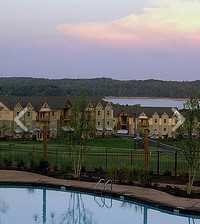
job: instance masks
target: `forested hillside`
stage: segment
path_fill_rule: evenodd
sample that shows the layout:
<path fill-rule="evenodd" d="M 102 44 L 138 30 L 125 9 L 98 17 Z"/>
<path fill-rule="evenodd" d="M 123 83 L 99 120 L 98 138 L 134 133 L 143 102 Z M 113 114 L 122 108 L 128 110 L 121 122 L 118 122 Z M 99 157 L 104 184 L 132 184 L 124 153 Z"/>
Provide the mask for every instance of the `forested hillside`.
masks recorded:
<path fill-rule="evenodd" d="M 133 80 L 125 81 L 115 80 L 108 78 L 82 79 L 57 79 L 29 78 L 20 78 L 0 78 L 0 95 L 25 96 L 60 96 L 75 95 L 85 90 L 85 94 L 89 96 L 138 96 L 161 97 L 192 97 L 200 92 L 200 80 L 196 81 L 186 82 L 171 81 L 151 80 Z"/>

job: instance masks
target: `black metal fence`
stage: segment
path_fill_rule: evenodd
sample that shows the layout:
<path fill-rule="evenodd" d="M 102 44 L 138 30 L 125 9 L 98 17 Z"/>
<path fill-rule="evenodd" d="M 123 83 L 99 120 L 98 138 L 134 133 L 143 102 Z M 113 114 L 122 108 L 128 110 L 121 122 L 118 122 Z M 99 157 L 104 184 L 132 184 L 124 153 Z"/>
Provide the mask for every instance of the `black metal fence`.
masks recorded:
<path fill-rule="evenodd" d="M 83 161 L 83 165 L 86 170 L 102 170 L 107 172 L 111 169 L 119 170 L 129 166 L 136 169 L 141 169 L 141 167 L 144 167 L 144 150 L 123 149 L 99 148 L 91 149 L 89 148 L 82 152 Z M 166 151 L 159 151 L 153 150 L 149 151 L 148 160 L 148 168 L 153 174 L 158 175 L 183 175 L 187 173 L 187 168 L 183 157 L 178 152 Z M 16 145 L 4 145 L 0 144 L 0 167 L 13 166 L 19 166 L 22 164 L 27 167 L 30 167 L 33 160 L 37 162 L 41 161 L 43 157 L 43 150 L 41 145 L 36 146 L 24 145 L 26 146 Z M 47 149 L 47 159 L 50 163 L 52 167 L 56 167 L 58 170 L 62 170 L 64 166 L 69 166 L 75 158 L 76 155 L 70 149 L 65 146 L 49 146 Z M 200 169 L 198 172 L 198 176 L 200 176 Z"/>

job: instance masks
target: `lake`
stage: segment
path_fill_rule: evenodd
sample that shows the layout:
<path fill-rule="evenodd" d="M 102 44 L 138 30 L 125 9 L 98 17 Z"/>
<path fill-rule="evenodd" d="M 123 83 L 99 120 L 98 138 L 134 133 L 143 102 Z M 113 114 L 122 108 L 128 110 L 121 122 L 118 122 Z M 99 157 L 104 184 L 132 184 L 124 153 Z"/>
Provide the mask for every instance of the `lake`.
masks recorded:
<path fill-rule="evenodd" d="M 184 105 L 183 107 L 184 102 L 188 99 L 182 98 L 160 98 L 142 97 L 107 97 L 108 96 L 104 97 L 105 102 L 106 101 L 111 102 L 115 104 L 126 105 L 134 105 L 139 104 L 140 106 L 147 107 L 176 107 L 179 109 L 183 109 Z"/>

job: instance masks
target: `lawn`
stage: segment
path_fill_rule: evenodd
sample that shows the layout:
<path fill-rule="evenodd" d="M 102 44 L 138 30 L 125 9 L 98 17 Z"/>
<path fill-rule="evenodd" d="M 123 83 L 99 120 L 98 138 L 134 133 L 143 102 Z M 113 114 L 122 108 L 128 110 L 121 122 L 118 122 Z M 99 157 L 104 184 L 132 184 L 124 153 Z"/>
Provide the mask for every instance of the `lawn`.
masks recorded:
<path fill-rule="evenodd" d="M 99 138 L 91 139 L 87 140 L 87 146 L 94 148 L 97 147 L 97 148 L 101 147 L 106 148 L 120 148 L 133 149 L 133 143 L 132 139 L 126 138 L 117 138 L 113 137 L 115 138 Z M 22 147 L 26 146 L 28 147 L 33 146 L 37 147 L 42 146 L 43 142 L 41 141 L 11 141 L 9 142 L 0 142 L 0 146 L 3 145 L 16 145 L 17 147 L 22 146 Z M 65 147 L 69 144 L 68 143 L 66 140 L 49 140 L 51 141 L 47 141 L 47 147 L 51 148 L 56 147 L 61 147 L 61 146 Z"/>
<path fill-rule="evenodd" d="M 87 141 L 87 149 L 84 154 L 84 164 L 87 169 L 91 170 L 97 168 L 101 168 L 106 171 L 110 166 L 114 166 L 119 168 L 125 165 L 130 165 L 136 167 L 140 167 L 144 166 L 144 151 L 140 149 L 134 150 L 133 147 L 133 140 L 126 138 L 101 138 L 97 139 L 92 139 Z M 0 163 L 3 164 L 5 159 L 13 162 L 11 163 L 18 164 L 22 159 L 24 163 L 29 164 L 30 162 L 30 152 L 34 153 L 35 158 L 39 162 L 43 157 L 43 146 L 41 141 L 21 141 L 19 142 L 0 142 Z M 174 153 L 169 153 L 159 152 L 150 148 L 149 149 L 149 169 L 153 171 L 156 175 L 159 169 L 160 175 L 166 171 L 173 173 L 175 166 L 175 157 Z M 72 151 L 70 151 L 66 141 L 56 140 L 52 140 L 47 142 L 47 158 L 50 163 L 55 165 L 59 168 L 61 167 L 61 163 L 63 159 L 69 159 Z M 180 173 L 185 172 L 185 168 L 182 160 L 178 158 L 177 165 L 177 171 Z"/>

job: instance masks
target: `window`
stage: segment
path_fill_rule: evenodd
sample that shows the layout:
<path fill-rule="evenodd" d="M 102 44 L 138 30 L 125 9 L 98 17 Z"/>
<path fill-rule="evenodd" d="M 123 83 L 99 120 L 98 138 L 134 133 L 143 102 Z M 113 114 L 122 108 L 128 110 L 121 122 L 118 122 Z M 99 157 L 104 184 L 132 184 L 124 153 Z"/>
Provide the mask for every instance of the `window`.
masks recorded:
<path fill-rule="evenodd" d="M 30 112 L 29 111 L 27 115 L 28 115 L 29 118 L 30 116 Z"/>
<path fill-rule="evenodd" d="M 52 112 L 52 116 L 56 115 L 55 114 L 53 110 Z"/>
<path fill-rule="evenodd" d="M 168 122 L 166 121 L 168 120 L 164 119 L 164 123 Z"/>
<path fill-rule="evenodd" d="M 166 132 L 166 128 L 162 129 L 165 131 L 163 132 Z"/>
<path fill-rule="evenodd" d="M 157 123 L 157 119 L 155 119 L 155 123 Z"/>
<path fill-rule="evenodd" d="M 107 126 L 109 126 L 110 122 L 108 120 L 107 122 Z"/>
<path fill-rule="evenodd" d="M 110 115 L 110 111 L 108 109 L 107 113 L 108 117 Z"/>
<path fill-rule="evenodd" d="M 98 115 L 100 115 L 100 111 L 98 111 Z"/>
<path fill-rule="evenodd" d="M 100 121 L 98 121 L 98 127 L 100 125 Z"/>
<path fill-rule="evenodd" d="M 17 112 L 17 117 L 19 114 L 19 112 Z"/>

